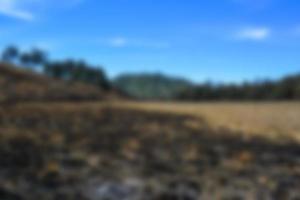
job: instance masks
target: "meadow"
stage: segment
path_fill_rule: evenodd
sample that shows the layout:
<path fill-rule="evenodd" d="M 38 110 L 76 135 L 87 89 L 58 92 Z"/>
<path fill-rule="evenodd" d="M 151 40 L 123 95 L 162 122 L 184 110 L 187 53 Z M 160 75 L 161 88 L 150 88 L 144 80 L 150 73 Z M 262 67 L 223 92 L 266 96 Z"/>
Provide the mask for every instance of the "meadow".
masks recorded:
<path fill-rule="evenodd" d="M 292 134 L 287 132 L 286 139 L 275 140 L 268 131 L 263 132 L 260 126 L 255 130 L 261 134 L 253 134 L 249 131 L 234 129 L 235 120 L 240 120 L 250 127 L 256 125 L 256 121 L 248 121 L 247 115 L 254 114 L 263 121 L 257 124 L 269 128 L 268 120 L 278 117 L 274 124 L 280 127 L 280 117 L 289 116 L 293 113 L 297 114 L 297 103 L 271 104 L 266 107 L 259 104 L 225 103 L 186 104 L 168 103 L 145 103 L 114 101 L 99 103 L 92 102 L 58 103 L 23 103 L 0 107 L 0 193 L 1 199 L 41 199 L 96 200 L 100 199 L 121 200 L 135 199 L 156 200 L 178 200 L 219 199 L 223 200 L 240 199 L 250 200 L 255 199 L 299 199 L 300 178 L 299 145 Z M 297 123 L 287 119 L 284 127 L 294 127 Z M 280 137 L 285 138 L 282 131 Z M 215 120 L 216 125 L 210 120 Z"/>
<path fill-rule="evenodd" d="M 129 102 L 115 103 L 114 105 L 118 107 L 125 107 L 135 109 L 170 113 L 192 115 L 190 116 L 198 117 L 204 120 L 214 129 L 229 129 L 246 137 L 258 136 L 267 138 L 274 141 L 280 142 L 288 140 L 300 142 L 300 103 L 296 101 L 292 102 L 203 102 L 197 103 L 151 102 Z"/>

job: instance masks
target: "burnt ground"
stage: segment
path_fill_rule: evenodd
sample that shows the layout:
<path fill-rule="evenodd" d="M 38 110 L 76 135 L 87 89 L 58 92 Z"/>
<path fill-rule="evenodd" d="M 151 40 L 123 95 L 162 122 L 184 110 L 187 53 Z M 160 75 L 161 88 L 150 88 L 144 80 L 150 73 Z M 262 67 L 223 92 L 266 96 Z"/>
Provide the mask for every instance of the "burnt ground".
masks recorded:
<path fill-rule="evenodd" d="M 300 146 L 295 143 L 289 142 L 276 143 L 259 138 L 246 138 L 227 130 L 217 130 L 210 128 L 204 120 L 188 116 L 163 113 L 146 112 L 108 107 L 87 106 L 78 104 L 74 106 L 42 104 L 41 105 L 21 106 L 0 109 L 0 200 L 29 200 L 33 199 L 50 200 L 161 200 L 207 200 L 212 199 L 229 200 L 276 199 L 281 200 L 290 199 L 295 200 L 300 198 Z"/>

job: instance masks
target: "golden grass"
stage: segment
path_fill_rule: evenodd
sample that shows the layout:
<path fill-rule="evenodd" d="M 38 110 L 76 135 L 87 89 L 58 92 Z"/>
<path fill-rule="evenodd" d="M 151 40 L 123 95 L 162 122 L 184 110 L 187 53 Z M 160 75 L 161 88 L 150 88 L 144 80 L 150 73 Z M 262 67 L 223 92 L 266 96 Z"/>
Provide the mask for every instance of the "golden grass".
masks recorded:
<path fill-rule="evenodd" d="M 300 102 L 247 102 L 225 102 L 203 103 L 185 103 L 163 102 L 149 102 L 119 101 L 113 100 L 109 102 L 73 103 L 52 103 L 48 105 L 49 110 L 63 105 L 64 109 L 72 111 L 79 109 L 88 112 L 95 112 L 104 107 L 126 108 L 151 112 L 155 112 L 177 114 L 189 115 L 203 119 L 207 122 L 210 127 L 218 132 L 223 132 L 217 130 L 224 129 L 228 129 L 237 134 L 241 134 L 245 137 L 259 136 L 276 141 L 291 141 L 300 142 Z M 193 120 L 188 124 L 196 128 L 202 125 L 196 121 L 198 120 Z M 35 108 L 39 107 L 38 103 L 34 103 Z M 43 103 L 39 105 L 44 107 Z M 21 105 L 23 108 L 25 105 Z"/>
<path fill-rule="evenodd" d="M 164 102 L 166 103 L 158 102 L 113 102 L 113 106 L 159 112 L 164 112 L 182 114 L 187 114 L 205 119 L 212 128 L 219 129 L 226 128 L 245 135 L 245 137 L 258 136 L 262 136 L 274 140 L 292 140 L 300 143 L 300 102 L 267 102 L 261 103 L 247 102 L 241 103 L 233 102 L 211 103 L 176 103 Z"/>

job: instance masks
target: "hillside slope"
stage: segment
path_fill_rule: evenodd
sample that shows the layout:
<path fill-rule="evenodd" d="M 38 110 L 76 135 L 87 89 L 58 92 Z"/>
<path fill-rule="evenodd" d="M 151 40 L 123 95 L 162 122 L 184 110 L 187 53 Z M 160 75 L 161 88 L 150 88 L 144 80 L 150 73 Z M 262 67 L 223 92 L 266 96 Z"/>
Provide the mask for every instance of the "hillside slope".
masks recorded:
<path fill-rule="evenodd" d="M 81 83 L 66 82 L 58 80 L 51 79 L 45 76 L 26 70 L 17 68 L 13 66 L 6 64 L 0 63 L 0 103 L 11 103 L 27 101 L 71 101 L 94 100 L 98 100 L 108 98 L 112 95 L 107 92 L 100 89 L 94 86 L 88 85 Z"/>

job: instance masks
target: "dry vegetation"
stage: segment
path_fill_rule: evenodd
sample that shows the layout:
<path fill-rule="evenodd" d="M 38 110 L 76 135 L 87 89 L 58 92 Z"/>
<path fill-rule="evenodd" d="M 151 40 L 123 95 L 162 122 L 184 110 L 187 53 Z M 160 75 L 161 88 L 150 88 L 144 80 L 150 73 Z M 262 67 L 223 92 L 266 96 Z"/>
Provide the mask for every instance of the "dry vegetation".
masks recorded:
<path fill-rule="evenodd" d="M 7 200 L 128 200 L 206 200 L 214 199 L 225 200 L 252 200 L 256 199 L 277 200 L 300 200 L 300 165 L 299 128 L 300 109 L 298 103 L 209 103 L 195 104 L 119 102 L 106 101 L 98 102 L 94 99 L 115 99 L 92 87 L 81 84 L 56 81 L 25 71 L 13 69 L 8 66 L 0 66 L 0 199 Z M 88 100 L 93 102 L 78 102 L 78 100 Z"/>
<path fill-rule="evenodd" d="M 256 136 L 260 136 L 277 141 L 282 141 L 291 140 L 300 142 L 300 102 L 244 102 L 245 103 L 238 102 L 192 103 L 172 103 L 168 102 L 164 103 L 160 102 L 156 103 L 150 102 L 123 102 L 113 104 L 118 107 L 125 107 L 133 109 L 173 113 L 180 114 L 185 114 L 205 119 L 210 126 L 215 129 L 229 129 L 246 137 Z"/>
<path fill-rule="evenodd" d="M 96 87 L 80 83 L 65 82 L 48 78 L 42 75 L 28 71 L 29 70 L 19 69 L 7 64 L 0 63 L 0 103 L 11 104 L 18 102 L 22 102 L 27 101 L 31 102 L 34 101 L 66 101 L 70 100 L 74 101 L 91 100 L 97 100 L 108 99 L 114 95 L 103 91 Z"/>
<path fill-rule="evenodd" d="M 228 129 L 216 130 L 199 117 L 181 114 L 171 114 L 122 108 L 117 108 L 113 104 L 77 103 L 35 103 L 30 105 L 24 104 L 1 108 L 0 117 L 0 199 L 41 199 L 46 200 L 63 199 L 96 200 L 100 199 L 121 200 L 129 199 L 170 200 L 176 200 L 219 199 L 223 200 L 240 199 L 250 200 L 255 199 L 295 199 L 300 198 L 300 165 L 299 161 L 300 149 L 298 144 L 292 142 L 281 144 L 268 141 L 258 137 L 247 138 L 237 134 Z"/>

